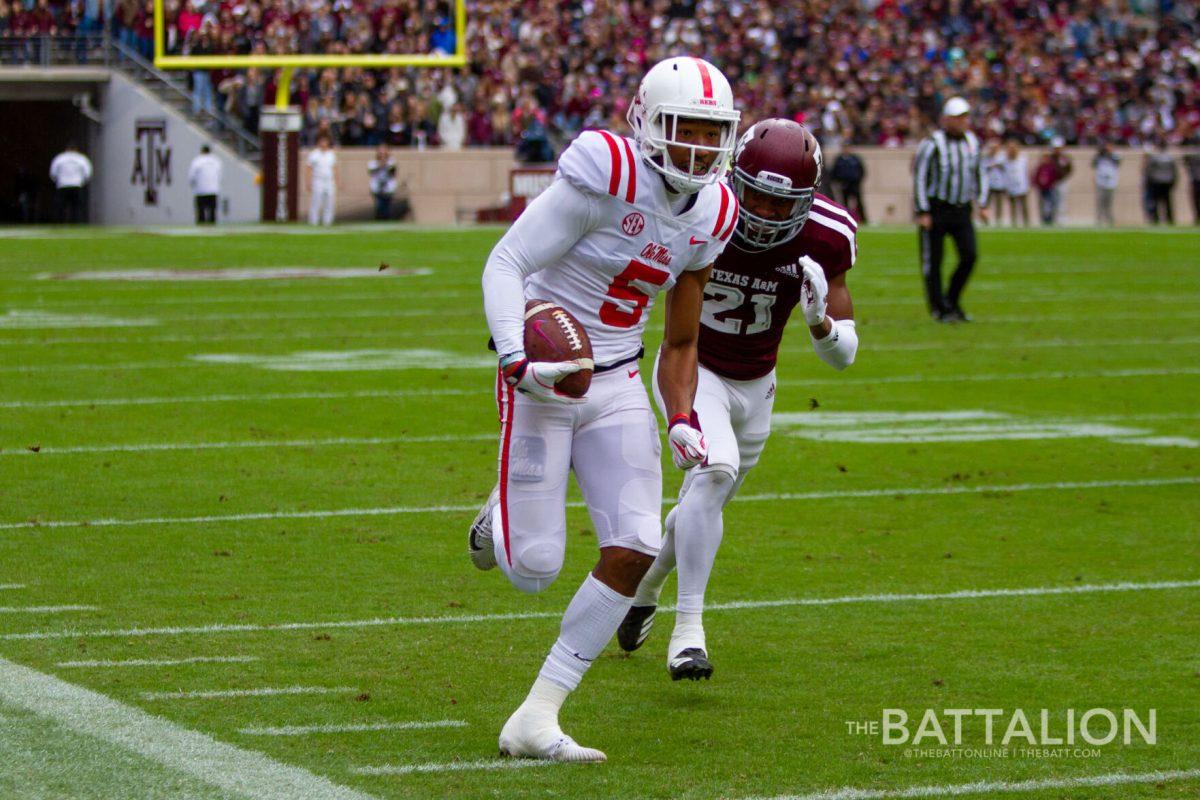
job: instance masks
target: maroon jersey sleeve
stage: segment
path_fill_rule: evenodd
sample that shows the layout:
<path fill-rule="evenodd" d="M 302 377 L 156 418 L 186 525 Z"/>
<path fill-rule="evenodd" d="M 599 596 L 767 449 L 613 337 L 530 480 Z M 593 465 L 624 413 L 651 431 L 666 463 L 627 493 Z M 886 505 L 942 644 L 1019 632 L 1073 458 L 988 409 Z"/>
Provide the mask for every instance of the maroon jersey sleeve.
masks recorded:
<path fill-rule="evenodd" d="M 856 232 L 857 224 L 845 208 L 818 194 L 806 223 L 797 236 L 784 244 L 762 251 L 742 250 L 736 236 L 715 263 L 710 282 L 706 287 L 699 342 L 699 361 L 708 369 L 723 377 L 734 380 L 752 380 L 768 374 L 776 365 L 778 350 L 787 322 L 801 297 L 802 273 L 798 260 L 805 255 L 819 262 L 829 280 L 853 267 L 857 255 Z"/>

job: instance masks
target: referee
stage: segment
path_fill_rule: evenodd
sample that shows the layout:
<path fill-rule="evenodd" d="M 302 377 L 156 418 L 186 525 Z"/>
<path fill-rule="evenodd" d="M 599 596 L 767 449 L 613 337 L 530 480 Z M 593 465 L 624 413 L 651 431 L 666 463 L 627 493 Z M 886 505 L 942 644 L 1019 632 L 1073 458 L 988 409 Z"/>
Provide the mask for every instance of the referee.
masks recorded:
<path fill-rule="evenodd" d="M 977 204 L 979 216 L 986 223 L 988 188 L 979 139 L 967 129 L 970 106 L 964 99 L 955 96 L 945 103 L 942 113 L 942 126 L 922 141 L 918 148 L 915 165 L 914 197 L 918 223 L 921 265 L 930 313 L 936 322 L 965 322 L 971 320 L 960 306 L 960 299 L 977 257 L 975 232 L 972 218 L 973 202 Z M 943 293 L 941 273 L 944 240 L 947 233 L 954 239 L 959 259 L 948 289 Z"/>

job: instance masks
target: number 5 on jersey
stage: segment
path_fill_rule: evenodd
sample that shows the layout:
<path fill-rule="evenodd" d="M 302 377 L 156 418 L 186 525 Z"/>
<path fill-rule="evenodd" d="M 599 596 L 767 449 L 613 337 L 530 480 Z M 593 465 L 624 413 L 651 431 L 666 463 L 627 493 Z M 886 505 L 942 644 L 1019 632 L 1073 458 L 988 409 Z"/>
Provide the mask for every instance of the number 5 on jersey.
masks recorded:
<path fill-rule="evenodd" d="M 617 303 L 612 301 L 605 302 L 601 307 L 599 317 L 604 324 L 619 328 L 631 328 L 639 322 L 644 310 L 651 298 L 632 283 L 637 281 L 660 288 L 671 276 L 668 272 L 632 259 L 626 268 L 614 278 L 606 293 L 609 298 L 633 304 L 633 309 L 627 310 Z"/>

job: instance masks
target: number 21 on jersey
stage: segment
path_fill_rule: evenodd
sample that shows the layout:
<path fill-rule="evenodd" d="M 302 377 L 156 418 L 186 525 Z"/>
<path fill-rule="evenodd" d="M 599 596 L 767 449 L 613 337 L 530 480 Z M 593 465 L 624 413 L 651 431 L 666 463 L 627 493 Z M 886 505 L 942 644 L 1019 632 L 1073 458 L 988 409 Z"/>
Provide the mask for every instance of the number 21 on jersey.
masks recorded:
<path fill-rule="evenodd" d="M 711 283 L 705 287 L 705 297 L 701 317 L 702 324 L 715 331 L 735 335 L 742 334 L 743 321 L 731 315 L 746 303 L 746 296 L 744 292 L 734 287 Z M 754 319 L 744 330 L 745 335 L 751 335 L 767 331 L 771 326 L 771 309 L 776 300 L 775 294 L 758 293 L 750 295 L 749 299 L 754 309 Z"/>

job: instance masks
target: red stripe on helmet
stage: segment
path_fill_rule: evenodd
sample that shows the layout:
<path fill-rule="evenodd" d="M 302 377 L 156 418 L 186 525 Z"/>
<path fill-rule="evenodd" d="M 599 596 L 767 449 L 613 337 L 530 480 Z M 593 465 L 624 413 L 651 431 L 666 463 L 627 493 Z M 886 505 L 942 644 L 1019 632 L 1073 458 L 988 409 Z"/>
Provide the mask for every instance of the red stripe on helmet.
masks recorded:
<path fill-rule="evenodd" d="M 619 151 L 615 137 L 607 131 L 599 131 L 600 135 L 604 138 L 610 152 L 611 162 L 611 169 L 608 193 L 617 197 L 619 188 L 622 170 Z"/>
<path fill-rule="evenodd" d="M 632 149 L 627 138 L 622 137 L 621 140 L 625 153 L 629 171 L 629 175 L 625 199 L 627 203 L 634 203 L 636 195 L 636 163 Z"/>
<path fill-rule="evenodd" d="M 693 58 L 701 74 L 703 97 L 709 99 L 713 99 L 713 83 L 706 62 L 699 58 Z"/>

